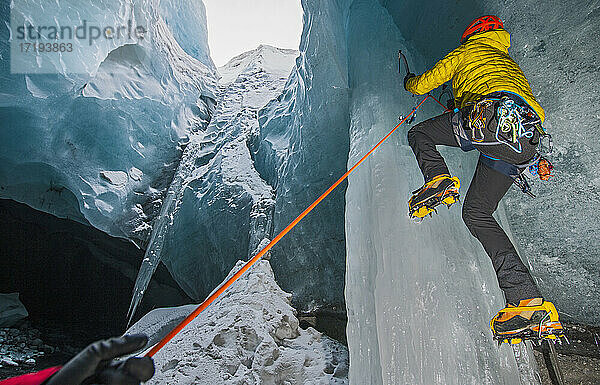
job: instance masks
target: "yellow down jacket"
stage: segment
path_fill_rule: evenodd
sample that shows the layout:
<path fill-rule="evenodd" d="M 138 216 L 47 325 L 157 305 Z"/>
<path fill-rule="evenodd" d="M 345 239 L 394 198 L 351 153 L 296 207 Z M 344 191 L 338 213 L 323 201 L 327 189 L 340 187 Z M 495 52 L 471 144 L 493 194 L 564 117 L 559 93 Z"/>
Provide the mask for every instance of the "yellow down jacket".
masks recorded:
<path fill-rule="evenodd" d="M 409 79 L 406 84 L 406 89 L 414 94 L 424 94 L 430 91 L 451 79 L 456 105 L 462 108 L 466 105 L 477 102 L 481 97 L 496 91 L 508 91 L 520 95 L 536 112 L 543 122 L 545 118 L 545 112 L 534 97 L 530 86 L 522 70 L 508 54 L 508 49 L 510 45 L 510 34 L 501 28 L 490 31 L 482 32 L 472 36 L 463 44 L 447 55 L 432 68 L 423 74 Z"/>

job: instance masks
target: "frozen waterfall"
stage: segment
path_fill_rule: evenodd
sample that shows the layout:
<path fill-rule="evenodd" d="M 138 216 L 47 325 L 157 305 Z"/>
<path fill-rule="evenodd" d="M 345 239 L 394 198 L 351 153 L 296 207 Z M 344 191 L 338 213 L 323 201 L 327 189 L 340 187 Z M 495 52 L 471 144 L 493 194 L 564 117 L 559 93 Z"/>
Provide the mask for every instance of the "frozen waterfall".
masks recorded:
<path fill-rule="evenodd" d="M 597 31 L 598 7 L 582 1 L 575 7 L 558 2 L 546 5 L 553 12 L 541 14 L 536 2 L 468 2 L 460 7 L 439 1 L 426 7 L 382 1 L 353 1 L 347 18 L 351 98 L 351 147 L 349 161 L 350 166 L 394 125 L 398 115 L 409 111 L 414 102 L 402 89 L 401 80 L 393 66 L 397 48 L 409 53 L 418 74 L 455 47 L 466 22 L 481 14 L 498 14 L 513 37 L 512 55 L 521 64 L 549 117 L 546 125 L 561 143 L 556 160 L 563 165 L 562 175 L 548 185 L 536 185 L 541 196 L 534 202 L 513 188 L 506 201 L 504 227 L 511 228 L 521 248 L 521 256 L 531 268 L 545 295 L 572 317 L 597 323 L 598 275 L 593 273 L 597 264 L 586 261 L 597 256 L 597 223 L 593 214 L 582 208 L 590 202 L 569 191 L 577 186 L 590 186 L 589 192 L 595 201 L 599 193 L 578 169 L 597 156 L 593 138 L 598 126 L 591 117 L 578 109 L 572 115 L 564 110 L 576 99 L 598 111 L 598 92 L 590 89 L 590 75 L 576 61 L 592 65 L 597 46 L 578 49 L 575 59 L 566 53 L 583 34 L 588 42 L 594 41 L 592 29 Z M 495 348 L 489 330 L 489 320 L 504 303 L 489 259 L 461 222 L 459 209 L 455 207 L 417 226 L 409 223 L 406 213 L 407 201 L 411 191 L 423 183 L 413 155 L 402 132 L 376 152 L 370 161 L 350 177 L 346 200 L 346 226 L 347 248 L 346 295 L 349 322 L 348 333 L 351 362 L 350 383 L 470 384 L 503 384 L 536 383 L 535 376 L 521 365 L 518 369 L 510 347 Z M 462 193 L 471 179 L 476 154 L 464 154 L 459 150 L 447 149 L 444 153 L 451 169 L 463 182 Z M 441 112 L 434 104 L 418 121 Z M 577 84 L 567 85 L 564 72 L 574 71 L 578 74 L 569 79 Z M 584 23 L 580 31 L 571 33 L 570 23 Z M 577 129 L 563 120 L 573 115 Z M 585 136 L 576 140 L 572 132 L 579 132 Z M 561 79 L 559 86 L 554 83 L 556 75 Z"/>
<path fill-rule="evenodd" d="M 519 375 L 511 348 L 505 345 L 499 350 L 493 341 L 489 327 L 489 320 L 504 304 L 490 260 L 462 223 L 460 208 L 439 209 L 440 215 L 417 226 L 408 219 L 406 203 L 410 193 L 422 183 L 422 177 L 406 139 L 406 127 L 378 149 L 366 163 L 350 176 L 346 199 L 347 268 L 346 295 L 349 322 L 347 330 L 352 363 L 350 377 L 353 384 L 519 384 Z M 394 58 L 398 48 L 409 51 L 411 47 L 402 37 L 388 12 L 380 6 L 365 3 L 351 7 L 348 24 L 352 26 L 349 36 L 350 75 L 352 87 L 349 168 L 394 126 L 402 105 L 406 111 L 415 100 L 403 90 Z M 471 178 L 476 154 L 465 155 L 457 148 L 444 153 L 450 161 L 449 166 L 465 183 Z M 431 102 L 426 114 L 444 112 L 440 107 Z M 424 60 L 413 56 L 412 62 L 422 69 Z M 365 28 L 378 29 L 366 34 Z M 371 51 L 369 56 L 360 53 Z"/>

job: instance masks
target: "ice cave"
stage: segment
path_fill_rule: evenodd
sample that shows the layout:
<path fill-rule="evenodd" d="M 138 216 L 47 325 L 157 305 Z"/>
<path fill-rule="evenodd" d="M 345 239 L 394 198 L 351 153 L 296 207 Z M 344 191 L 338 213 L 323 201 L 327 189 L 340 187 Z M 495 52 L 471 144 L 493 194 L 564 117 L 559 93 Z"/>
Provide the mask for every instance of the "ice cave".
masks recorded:
<path fill-rule="evenodd" d="M 127 332 L 144 332 L 154 345 L 219 286 L 261 250 L 424 99 L 404 90 L 398 51 L 405 53 L 412 71 L 420 75 L 460 44 L 460 37 L 469 22 L 482 15 L 498 15 L 510 35 L 510 55 L 521 67 L 546 115 L 544 126 L 553 138 L 554 178 L 533 183 L 534 200 L 512 186 L 494 214 L 510 237 L 544 297 L 555 304 L 572 344 L 557 346 L 567 382 L 577 374 L 600 384 L 600 217 L 600 178 L 595 166 L 600 160 L 600 67 L 596 59 L 600 51 L 600 1 L 468 0 L 455 1 L 365 0 L 302 0 L 303 26 L 298 50 L 262 44 L 216 67 L 209 50 L 206 8 L 201 0 L 14 0 L 1 2 L 0 57 L 0 380 L 65 362 L 88 343 Z M 505 304 L 491 260 L 463 223 L 459 204 L 417 224 L 407 216 L 407 200 L 424 182 L 405 134 L 410 126 L 444 112 L 444 108 L 429 99 L 416 112 L 415 120 L 401 127 L 226 292 L 153 357 L 156 371 L 151 384 L 491 384 L 558 384 L 561 379 L 544 364 L 548 349 L 527 344 L 497 346 L 490 330 L 490 320 Z M 63 52 L 24 51 L 23 25 L 79 26 L 86 22 L 87 39 L 73 38 Z M 479 154 L 446 147 L 440 149 L 452 173 L 461 180 L 460 195 L 466 194 Z M 93 38 L 94 25 L 108 26 L 110 38 Z M 445 103 L 452 89 L 439 87 L 430 93 Z M 3 325 L 3 310 L 26 318 Z M 134 25 L 142 35 L 114 35 Z"/>

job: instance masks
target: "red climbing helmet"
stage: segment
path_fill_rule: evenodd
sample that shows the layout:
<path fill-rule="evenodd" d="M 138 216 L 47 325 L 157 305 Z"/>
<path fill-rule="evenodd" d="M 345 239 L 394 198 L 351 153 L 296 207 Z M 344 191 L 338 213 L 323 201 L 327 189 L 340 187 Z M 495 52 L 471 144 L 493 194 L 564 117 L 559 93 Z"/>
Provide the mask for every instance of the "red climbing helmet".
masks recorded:
<path fill-rule="evenodd" d="M 469 37 L 476 33 L 486 31 L 502 28 L 504 27 L 501 19 L 496 16 L 492 15 L 487 15 L 478 18 L 471 22 L 464 32 L 461 38 L 461 44 L 465 42 Z"/>

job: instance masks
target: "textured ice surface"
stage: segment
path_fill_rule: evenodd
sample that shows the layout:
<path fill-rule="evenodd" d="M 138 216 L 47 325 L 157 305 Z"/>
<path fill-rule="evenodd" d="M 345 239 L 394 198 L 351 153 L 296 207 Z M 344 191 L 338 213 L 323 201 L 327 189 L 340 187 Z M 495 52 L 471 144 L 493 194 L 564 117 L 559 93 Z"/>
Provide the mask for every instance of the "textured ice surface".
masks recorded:
<path fill-rule="evenodd" d="M 496 348 L 489 330 L 489 320 L 503 304 L 493 269 L 487 255 L 461 222 L 459 207 L 455 207 L 417 226 L 407 216 L 406 202 L 411 192 L 423 182 L 407 141 L 405 127 L 373 154 L 371 158 L 350 177 L 346 200 L 347 267 L 346 296 L 349 321 L 348 336 L 352 366 L 349 379 L 355 384 L 519 384 L 516 364 L 510 347 Z M 407 113 L 415 100 L 404 91 L 397 71 L 397 49 L 411 52 L 411 46 L 406 44 L 389 14 L 376 2 L 364 2 L 351 6 L 349 18 L 349 64 L 352 93 L 350 134 L 351 142 L 349 165 L 353 164 L 396 124 L 398 113 Z M 461 180 L 469 180 L 473 167 L 473 157 L 457 150 L 445 152 L 452 161 L 448 164 Z M 439 107 L 431 103 L 418 120 L 432 113 L 439 113 Z M 413 54 L 414 71 L 423 71 L 423 60 Z M 368 56 L 359 54 L 368 49 L 372 52 Z"/>
<path fill-rule="evenodd" d="M 268 261 L 264 260 L 259 262 L 233 285 L 231 289 L 193 321 L 155 355 L 156 374 L 148 384 L 329 384 L 347 384 L 348 366 L 347 348 L 323 335 L 310 327 L 305 330 L 301 329 L 290 302 L 291 295 L 282 291 L 276 283 Z M 143 332 L 149 335 L 151 344 L 155 343 L 175 325 L 195 309 L 194 304 L 175 308 L 158 309 L 148 313 L 127 332 Z M 234 274 L 242 265 L 240 260 L 230 274 Z"/>
<path fill-rule="evenodd" d="M 260 135 L 256 157 L 256 167 L 260 174 L 275 191 L 274 234 L 278 233 L 294 219 L 345 172 L 348 148 L 348 97 L 346 53 L 343 24 L 344 16 L 337 2 L 304 2 L 304 24 L 300 47 L 301 54 L 283 94 L 259 113 Z M 272 251 L 272 266 L 284 290 L 293 292 L 294 304 L 304 311 L 319 309 L 336 312 L 343 312 L 343 286 L 345 251 L 344 237 L 344 183 L 293 229 Z"/>
<path fill-rule="evenodd" d="M 83 16 L 115 23 L 132 17 L 152 27 L 152 38 L 143 44 L 93 45 L 67 63 L 84 72 L 72 76 L 56 61 L 60 75 L 10 75 L 6 28 L 0 32 L 0 196 L 23 201 L 38 209 L 91 224 L 112 234 L 145 240 L 160 210 L 138 284 L 137 300 L 161 256 L 186 291 L 200 299 L 218 283 L 238 258 L 254 253 L 260 243 L 283 228 L 341 174 L 397 122 L 397 116 L 410 110 L 416 101 L 402 91 L 396 65 L 396 50 L 403 48 L 418 73 L 454 48 L 465 24 L 480 14 L 496 13 L 504 19 L 513 41 L 512 55 L 521 64 L 547 114 L 547 125 L 557 144 L 557 178 L 532 201 L 513 190 L 507 198 L 505 212 L 523 256 L 547 297 L 576 321 L 598 323 L 598 207 L 600 183 L 597 177 L 599 109 L 597 43 L 600 7 L 597 1 L 547 2 L 542 10 L 537 2 L 508 0 L 415 3 L 386 0 L 304 0 L 304 29 L 300 56 L 282 95 L 261 110 L 265 102 L 278 95 L 288 74 L 273 72 L 268 58 L 287 56 L 265 47 L 236 58 L 225 69 L 219 90 L 206 44 L 204 12 L 199 2 L 166 0 L 72 2 L 81 13 L 67 12 L 65 0 L 44 3 L 44 7 L 58 7 L 77 24 Z M 351 177 L 346 200 L 342 185 L 273 250 L 273 269 L 286 290 L 293 292 L 301 309 L 334 308 L 343 302 L 344 257 L 348 246 L 346 289 L 353 382 L 359 384 L 398 383 L 517 383 L 516 365 L 509 347 L 493 348 L 487 321 L 503 303 L 489 260 L 461 223 L 459 206 L 417 226 L 407 223 L 405 205 L 411 191 L 421 185 L 421 176 L 401 130 Z M 451 170 L 461 178 L 463 195 L 477 155 L 448 149 Z M 36 0 L 22 0 L 35 20 L 43 10 Z M 418 121 L 440 112 L 439 107 L 432 103 L 419 113 Z M 0 4 L 3 21 L 8 21 L 10 2 Z M 207 128 L 217 94 L 220 99 L 219 109 Z"/>
<path fill-rule="evenodd" d="M 521 64 L 548 116 L 547 126 L 554 135 L 559 149 L 557 164 L 560 175 L 562 162 L 564 171 L 534 202 L 513 190 L 498 215 L 508 230 L 507 215 L 515 238 L 519 240 L 523 259 L 528 263 L 546 296 L 579 321 L 597 323 L 598 289 L 597 212 L 588 208 L 598 201 L 598 192 L 588 172 L 597 161 L 598 91 L 592 88 L 598 73 L 594 60 L 599 48 L 593 37 L 597 32 L 598 4 L 580 2 L 576 5 L 553 3 L 551 12 L 540 12 L 539 5 L 532 2 L 467 2 L 459 6 L 449 2 L 437 2 L 426 7 L 415 7 L 407 3 L 381 1 L 388 13 L 364 2 L 354 2 L 350 12 L 349 62 L 352 96 L 350 165 L 390 129 L 397 114 L 407 112 L 411 104 L 392 75 L 393 52 L 400 48 L 411 54 L 415 72 L 419 73 L 454 48 L 465 24 L 480 14 L 499 14 L 513 38 L 511 54 Z M 487 321 L 504 302 L 487 256 L 466 230 L 460 220 L 460 210 L 454 208 L 418 226 L 410 225 L 406 217 L 406 203 L 411 190 L 419 186 L 422 180 L 405 138 L 401 135 L 377 151 L 372 159 L 350 178 L 346 200 L 348 259 L 346 295 L 349 319 L 348 336 L 352 364 L 350 378 L 353 383 L 507 383 L 518 383 L 515 364 L 509 347 L 504 346 L 498 351 L 492 344 Z M 463 154 L 459 151 L 443 151 L 453 173 L 459 176 L 465 188 L 471 178 L 475 154 Z M 435 106 L 417 120 L 440 112 Z M 582 23 L 582 28 L 574 30 L 569 25 Z M 536 382 L 531 375 L 521 383 Z M 396 27 L 389 25 L 390 15 Z"/>
<path fill-rule="evenodd" d="M 284 50 L 262 45 L 233 59 L 218 71 L 224 75 L 218 85 L 217 106 L 210 123 L 206 129 L 195 132 L 190 138 L 153 230 L 152 237 L 136 282 L 132 310 L 137 306 L 156 266 L 162 260 L 177 281 L 190 297 L 200 301 L 220 282 L 237 260 L 255 254 L 260 243 L 271 236 L 274 199 L 272 188 L 263 181 L 255 168 L 249 147 L 259 138 L 257 113 L 267 102 L 280 94 L 299 53 L 294 50 Z"/>
<path fill-rule="evenodd" d="M 76 39 L 74 52 L 60 60 L 56 54 L 43 56 L 57 73 L 20 75 L 10 73 L 9 63 L 8 28 L 1 29 L 0 54 L 2 58 L 0 65 L 0 196 L 23 202 L 37 209 L 90 224 L 112 235 L 147 241 L 151 224 L 160 209 L 163 196 L 181 157 L 181 145 L 186 144 L 188 133 L 205 127 L 209 120 L 215 95 L 216 75 L 209 57 L 206 32 L 199 27 L 187 30 L 195 25 L 205 25 L 204 12 L 185 12 L 185 19 L 168 19 L 174 12 L 203 7 L 192 1 L 174 2 L 151 0 L 134 1 L 122 0 L 80 1 L 58 0 L 50 3 L 31 0 L 1 3 L 2 20 L 8 24 L 10 12 L 22 13 L 34 24 L 48 25 L 48 15 L 56 14 L 73 25 L 78 25 L 84 20 L 102 25 L 122 25 L 129 20 L 149 28 L 151 38 L 137 42 L 100 39 L 89 46 Z M 175 40 L 193 33 L 195 43 L 184 44 L 184 48 L 198 58 L 188 55 Z"/>
<path fill-rule="evenodd" d="M 553 11 L 540 13 L 540 4 L 533 1 L 505 2 L 486 2 L 487 10 L 501 14 L 511 34 L 513 45 L 511 52 L 527 74 L 538 99 L 546 111 L 547 120 L 545 125 L 553 136 L 555 147 L 554 161 L 556 177 L 549 182 L 536 181 L 534 191 L 539 197 L 533 200 L 526 198 L 515 189 L 509 193 L 506 200 L 506 214 L 522 255 L 526 256 L 533 267 L 533 274 L 544 295 L 555 303 L 564 318 L 574 321 L 600 325 L 600 276 L 599 269 L 600 253 L 598 249 L 600 242 L 600 182 L 597 171 L 600 158 L 600 92 L 598 88 L 600 73 L 598 58 L 600 47 L 597 37 L 600 32 L 600 5 L 599 1 L 544 2 L 544 8 Z"/>
<path fill-rule="evenodd" d="M 208 45 L 207 38 L 208 33 L 206 19 L 206 10 L 202 1 L 196 0 L 159 0 L 159 6 L 160 8 L 159 13 L 171 30 L 174 38 L 183 50 L 190 55 L 206 65 L 214 71 L 215 67 L 211 58 Z"/>

